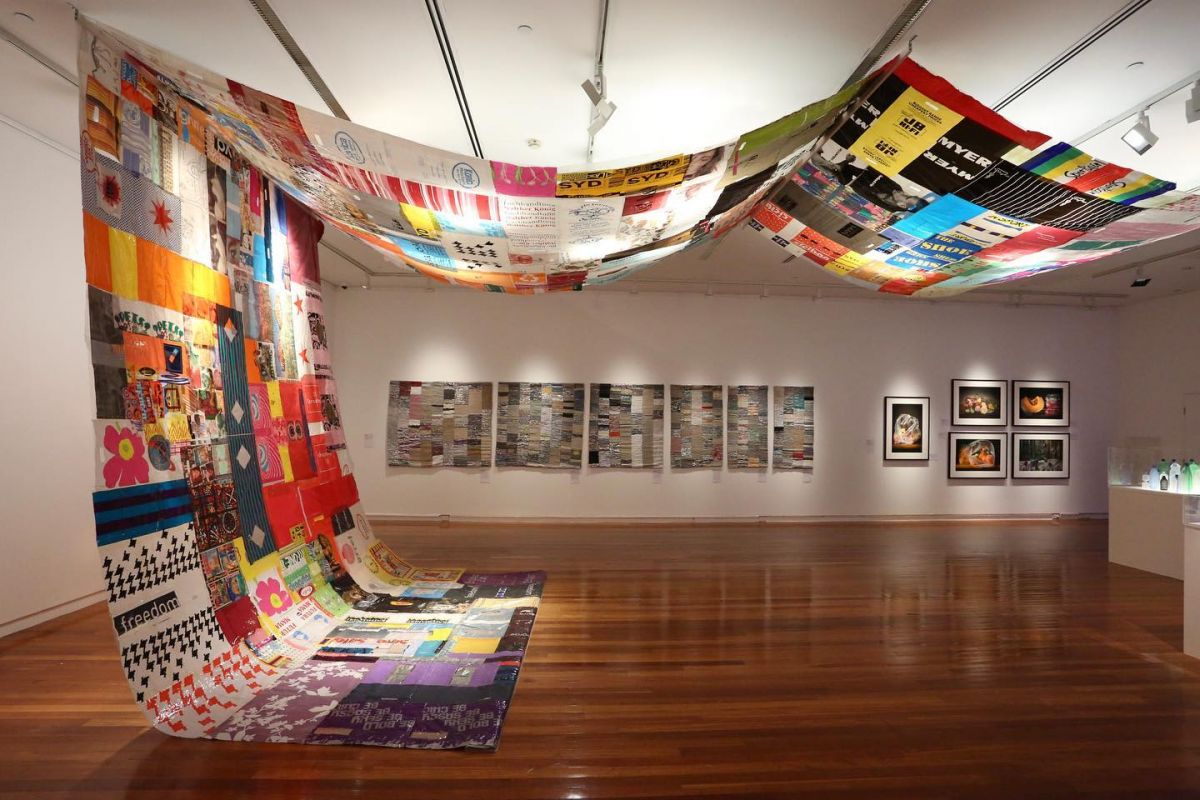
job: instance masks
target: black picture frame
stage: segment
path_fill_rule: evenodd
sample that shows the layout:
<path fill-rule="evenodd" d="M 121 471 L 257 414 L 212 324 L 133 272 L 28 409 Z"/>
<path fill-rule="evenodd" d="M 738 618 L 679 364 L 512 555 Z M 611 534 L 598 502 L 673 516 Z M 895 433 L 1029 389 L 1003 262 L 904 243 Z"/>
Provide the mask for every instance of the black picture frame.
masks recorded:
<path fill-rule="evenodd" d="M 1070 381 L 1038 380 L 1012 380 L 1012 393 L 1011 414 L 1013 427 L 1070 427 Z M 1058 399 L 1055 405 L 1051 399 L 1055 394 Z"/>
<path fill-rule="evenodd" d="M 1070 432 L 1030 432 L 1024 431 L 1010 433 L 1011 443 L 1010 454 L 1011 464 L 1011 477 L 1015 480 L 1070 480 Z M 1040 439 L 1061 441 L 1063 444 L 1060 470 L 1025 470 L 1021 468 L 1020 445 L 1022 441 L 1033 441 Z"/>
<path fill-rule="evenodd" d="M 929 433 L 930 413 L 930 398 L 926 396 L 884 396 L 884 424 L 883 455 L 884 461 L 930 461 L 930 437 Z M 918 428 L 919 443 L 915 445 L 902 445 L 898 448 L 893 435 L 902 414 L 913 416 L 915 411 Z"/>
<path fill-rule="evenodd" d="M 1005 379 L 976 379 L 954 378 L 951 383 L 951 425 L 957 427 L 1007 427 L 1009 418 L 1009 382 Z M 994 398 L 997 408 L 995 414 L 964 414 L 961 404 L 963 389 L 979 389 L 984 401 Z"/>
<path fill-rule="evenodd" d="M 951 480 L 1006 480 L 1009 472 L 1009 435 L 1006 431 L 986 430 L 952 431 L 947 433 L 947 478 Z M 990 451 L 995 460 L 990 466 L 983 462 L 978 465 L 967 465 L 959 462 L 960 451 L 978 444 L 976 454 L 983 454 Z"/>

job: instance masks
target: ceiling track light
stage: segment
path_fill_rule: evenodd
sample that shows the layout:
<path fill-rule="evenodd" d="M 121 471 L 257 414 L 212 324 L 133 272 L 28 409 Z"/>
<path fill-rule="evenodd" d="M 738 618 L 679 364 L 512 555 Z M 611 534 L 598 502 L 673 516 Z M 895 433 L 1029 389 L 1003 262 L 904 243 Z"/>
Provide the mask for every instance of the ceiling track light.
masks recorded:
<path fill-rule="evenodd" d="M 1146 276 L 1143 267 L 1139 266 L 1135 272 L 1135 276 L 1130 285 L 1133 288 L 1144 288 L 1151 282 L 1151 278 Z"/>
<path fill-rule="evenodd" d="M 1200 80 L 1197 80 L 1193 86 L 1190 96 L 1185 102 L 1185 111 L 1186 119 L 1189 124 L 1200 120 Z"/>
<path fill-rule="evenodd" d="M 1158 142 L 1159 137 L 1152 132 L 1146 110 L 1139 112 L 1137 123 L 1120 137 L 1125 143 L 1139 155 L 1144 154 Z"/>
<path fill-rule="evenodd" d="M 592 120 L 587 129 L 590 136 L 594 137 L 610 120 L 616 109 L 616 105 L 606 98 L 601 75 L 594 79 L 586 79 L 580 84 L 592 104 Z"/>

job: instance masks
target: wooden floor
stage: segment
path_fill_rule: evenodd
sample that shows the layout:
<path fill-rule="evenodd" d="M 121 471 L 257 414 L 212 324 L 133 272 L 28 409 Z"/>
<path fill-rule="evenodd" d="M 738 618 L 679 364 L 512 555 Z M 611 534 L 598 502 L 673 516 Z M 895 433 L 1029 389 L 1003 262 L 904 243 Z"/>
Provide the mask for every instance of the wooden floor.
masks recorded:
<path fill-rule="evenodd" d="M 550 579 L 498 753 L 492 754 L 174 740 L 147 728 L 120 673 L 110 622 L 100 605 L 0 640 L 0 797 L 398 797 L 402 798 L 831 797 L 887 798 L 1200 797 L 1200 662 L 1182 656 L 1182 583 L 1107 563 L 1103 523 L 766 527 L 392 527 L 382 533 L 402 554 L 428 566 L 462 565 L 493 570 L 547 569 Z"/>

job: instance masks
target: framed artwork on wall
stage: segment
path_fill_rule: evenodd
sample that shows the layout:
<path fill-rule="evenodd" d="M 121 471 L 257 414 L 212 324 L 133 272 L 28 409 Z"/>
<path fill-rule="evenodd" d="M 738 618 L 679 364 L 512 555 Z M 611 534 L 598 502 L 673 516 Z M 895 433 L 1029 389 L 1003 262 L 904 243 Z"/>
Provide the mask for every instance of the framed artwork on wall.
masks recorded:
<path fill-rule="evenodd" d="M 952 384 L 952 426 L 1006 426 L 1008 421 L 1008 380 L 985 380 L 953 379 Z"/>
<path fill-rule="evenodd" d="M 930 401 L 928 397 L 914 397 L 888 396 L 884 399 L 884 460 L 929 460 L 929 443 L 928 432 Z"/>
<path fill-rule="evenodd" d="M 1069 426 L 1070 406 L 1070 381 L 1013 380 L 1013 424 L 1017 426 L 1035 426 L 1064 427 Z"/>
<path fill-rule="evenodd" d="M 1012 435 L 1013 468 L 1012 475 L 1013 479 L 1068 479 L 1070 472 L 1070 442 L 1068 433 L 1014 433 Z"/>
<path fill-rule="evenodd" d="M 948 437 L 948 479 L 1003 479 L 1007 477 L 1008 439 L 1006 432 L 996 431 L 994 432 L 949 432 Z"/>

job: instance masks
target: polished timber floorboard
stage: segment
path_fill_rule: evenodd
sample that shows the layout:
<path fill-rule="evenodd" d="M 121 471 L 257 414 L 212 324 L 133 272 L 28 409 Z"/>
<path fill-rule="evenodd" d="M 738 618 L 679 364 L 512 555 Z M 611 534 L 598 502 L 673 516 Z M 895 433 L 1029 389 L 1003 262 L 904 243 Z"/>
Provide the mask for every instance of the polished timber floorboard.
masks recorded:
<path fill-rule="evenodd" d="M 1104 523 L 1048 524 L 744 526 L 378 526 L 384 538 L 417 563 L 503 570 L 546 569 L 550 576 L 513 706 L 497 754 L 174 740 L 147 728 L 122 679 L 107 616 L 100 604 L 0 641 L 0 797 L 395 797 L 399 798 L 838 797 L 871 798 L 1200 797 L 1200 663 L 1182 655 L 1182 583 L 1107 563 Z"/>

